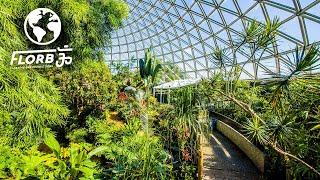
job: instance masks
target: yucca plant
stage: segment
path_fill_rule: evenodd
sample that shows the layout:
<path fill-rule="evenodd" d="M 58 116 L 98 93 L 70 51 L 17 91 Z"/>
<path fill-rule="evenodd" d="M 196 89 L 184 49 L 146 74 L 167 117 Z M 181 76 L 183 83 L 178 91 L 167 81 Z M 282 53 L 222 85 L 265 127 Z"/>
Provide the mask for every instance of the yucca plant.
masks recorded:
<path fill-rule="evenodd" d="M 226 49 L 222 49 L 218 47 L 216 48 L 215 48 L 212 54 L 212 56 L 216 61 L 215 63 L 219 66 L 220 72 L 221 74 L 225 75 L 226 71 L 226 67 L 225 56 L 227 56 L 227 51 Z"/>
<path fill-rule="evenodd" d="M 279 18 L 275 18 L 272 20 L 267 20 L 265 25 L 255 20 L 247 22 L 243 30 L 240 35 L 235 37 L 235 48 L 232 53 L 233 53 L 233 58 L 227 51 L 227 49 L 223 49 L 219 47 L 214 49 L 212 55 L 215 60 L 217 65 L 227 82 L 226 85 L 226 89 L 225 93 L 230 94 L 235 90 L 237 82 L 239 81 L 240 77 L 244 70 L 244 67 L 249 63 L 253 62 L 258 63 L 261 59 L 267 50 L 272 44 L 276 42 L 276 38 L 277 32 L 281 24 L 280 23 Z M 236 53 L 242 53 L 244 52 L 248 53 L 246 60 L 239 65 L 237 61 Z M 234 61 L 228 65 L 226 62 L 230 61 L 230 56 Z M 227 72 L 227 66 L 230 66 L 229 72 Z M 258 72 L 253 72 L 256 74 Z M 250 51 L 247 50 L 250 49 Z"/>
<path fill-rule="evenodd" d="M 261 143 L 259 144 L 263 144 L 266 142 L 267 138 L 267 126 L 263 123 L 257 118 L 252 118 L 254 119 L 247 119 L 246 123 L 244 125 L 245 133 L 246 135 L 251 141 Z"/>
<path fill-rule="evenodd" d="M 251 50 L 246 61 L 241 65 L 240 72 L 235 78 L 237 82 L 240 78 L 242 72 L 243 72 L 245 65 L 251 62 L 259 62 L 263 56 L 265 52 L 272 44 L 276 42 L 276 36 L 279 28 L 281 24 L 278 17 L 277 17 L 272 20 L 268 19 L 265 24 L 260 23 L 255 20 L 252 21 L 247 23 L 243 31 L 236 41 L 236 44 L 235 53 L 240 50 L 248 52 L 247 51 L 247 49 L 242 49 L 243 47 L 250 48 Z M 254 73 L 257 74 L 257 72 Z"/>
<path fill-rule="evenodd" d="M 288 147 L 286 146 L 290 143 L 290 139 L 293 135 L 294 131 L 295 120 L 293 117 L 287 116 L 279 116 L 273 119 L 274 120 L 267 121 L 268 133 L 268 137 L 271 141 L 275 142 L 284 147 Z"/>
<path fill-rule="evenodd" d="M 245 26 L 245 27 L 236 41 L 236 51 L 240 49 L 243 46 L 253 48 L 253 50 L 252 54 L 255 54 L 257 51 L 262 50 L 266 48 L 275 41 L 275 37 L 277 33 L 277 31 L 281 24 L 280 25 L 279 17 L 278 19 L 277 17 L 272 20 L 268 19 L 265 24 L 263 24 L 255 20 L 248 22 Z M 250 60 L 252 55 L 251 55 L 249 59 Z"/>

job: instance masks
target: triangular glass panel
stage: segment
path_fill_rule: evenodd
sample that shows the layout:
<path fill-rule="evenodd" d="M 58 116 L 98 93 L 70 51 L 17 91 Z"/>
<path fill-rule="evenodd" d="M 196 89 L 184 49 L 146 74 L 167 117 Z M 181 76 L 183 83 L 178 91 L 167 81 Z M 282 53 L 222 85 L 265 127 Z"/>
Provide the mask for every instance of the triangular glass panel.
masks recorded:
<path fill-rule="evenodd" d="M 297 40 L 301 42 L 303 42 L 302 35 L 299 22 L 298 18 L 294 18 L 289 21 L 285 23 L 280 26 L 280 31 L 286 34 L 292 38 Z"/>
<path fill-rule="evenodd" d="M 222 12 L 224 19 L 225 20 L 227 25 L 229 25 L 238 18 L 237 16 L 227 12 L 223 11 Z"/>
<path fill-rule="evenodd" d="M 248 17 L 253 20 L 255 20 L 259 22 L 264 23 L 266 22 L 264 14 L 260 6 L 258 5 L 257 4 L 254 8 L 249 11 L 246 15 L 246 17 Z M 271 19 L 273 19 L 272 17 Z"/>
<path fill-rule="evenodd" d="M 240 8 L 242 12 L 243 13 L 244 13 L 255 4 L 259 4 L 257 2 L 248 0 L 249 1 L 244 1 L 238 2 L 237 0 L 239 7 L 240 5 Z"/>
<path fill-rule="evenodd" d="M 221 24 L 223 24 L 220 16 L 218 12 L 219 11 L 216 11 L 209 16 L 210 18 L 211 19 Z"/>
<path fill-rule="evenodd" d="M 233 0 L 225 0 L 221 5 L 222 7 L 226 7 L 225 8 L 234 12 L 237 12 L 237 10 L 233 2 Z"/>
<path fill-rule="evenodd" d="M 319 31 L 316 31 L 320 29 L 320 24 L 313 21 L 309 20 L 305 18 L 305 22 L 307 30 L 308 35 L 309 43 L 319 42 L 320 40 L 320 38 Z"/>
<path fill-rule="evenodd" d="M 269 16 L 271 20 L 277 18 L 281 19 L 279 20 L 282 21 L 290 17 L 291 16 L 295 15 L 287 11 L 277 8 L 274 7 L 269 5 L 266 5 L 266 7 L 268 11 Z"/>
<path fill-rule="evenodd" d="M 207 16 L 209 14 L 214 10 L 214 7 L 206 4 L 207 3 L 201 3 L 202 8 Z"/>
<path fill-rule="evenodd" d="M 320 13 L 319 8 L 320 10 L 320 4 L 319 3 L 317 4 L 308 10 L 306 11 L 309 13 L 316 16 L 320 17 Z"/>

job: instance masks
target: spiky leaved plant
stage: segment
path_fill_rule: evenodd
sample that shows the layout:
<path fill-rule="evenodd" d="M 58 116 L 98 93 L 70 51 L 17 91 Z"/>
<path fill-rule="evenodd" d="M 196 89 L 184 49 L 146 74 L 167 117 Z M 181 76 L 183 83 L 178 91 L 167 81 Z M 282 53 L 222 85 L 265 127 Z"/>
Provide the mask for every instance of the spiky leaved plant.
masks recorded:
<path fill-rule="evenodd" d="M 151 48 L 150 48 L 146 50 L 144 58 L 139 60 L 139 69 L 140 75 L 144 82 L 144 85 L 149 88 L 154 83 L 156 78 L 162 67 L 162 65 L 157 63 L 158 61 L 154 54 L 152 53 Z"/>
<path fill-rule="evenodd" d="M 142 105 L 141 108 L 144 113 L 142 113 L 142 117 L 141 118 L 143 122 L 145 130 L 148 131 L 148 116 L 146 110 L 147 112 L 148 102 L 148 97 L 150 96 L 151 92 L 151 87 L 154 83 L 156 78 L 162 67 L 161 64 L 158 64 L 158 61 L 154 54 L 152 53 L 151 48 L 150 48 L 145 51 L 145 56 L 144 58 L 139 60 L 139 71 L 141 78 L 143 81 L 143 86 L 144 94 L 140 104 Z"/>
<path fill-rule="evenodd" d="M 288 140 L 294 133 L 293 125 L 295 124 L 295 117 L 287 113 L 288 109 L 288 106 L 293 106 L 290 103 L 290 87 L 294 85 L 307 87 L 311 94 L 315 94 L 320 91 L 319 82 L 320 82 L 319 78 L 313 76 L 307 73 L 316 70 L 320 68 L 318 64 L 319 60 L 319 48 L 312 46 L 308 47 L 303 47 L 301 53 L 297 48 L 294 55 L 295 67 L 289 69 L 289 74 L 281 74 L 273 73 L 275 78 L 266 84 L 272 89 L 271 104 L 274 113 L 269 118 L 275 118 L 271 121 L 267 121 L 258 114 L 247 104 L 235 98 L 232 94 L 230 95 L 218 90 L 222 95 L 226 97 L 252 116 L 253 120 L 248 122 L 245 126 L 247 134 L 250 138 L 266 146 L 272 147 L 277 153 L 286 157 L 291 158 L 303 164 L 319 176 L 320 176 L 320 172 L 305 161 L 297 156 L 285 150 L 290 142 Z"/>
<path fill-rule="evenodd" d="M 281 102 L 283 95 L 290 99 L 290 93 L 289 86 L 292 81 L 296 79 L 304 82 L 305 83 L 316 80 L 317 81 L 316 79 L 312 80 L 309 74 L 305 74 L 314 71 L 320 68 L 320 64 L 316 64 L 320 61 L 320 56 L 319 49 L 320 48 L 313 45 L 309 46 L 311 47 L 305 47 L 307 46 L 302 47 L 301 52 L 297 46 L 296 48 L 293 57 L 293 61 L 296 65 L 293 67 L 288 67 L 288 71 L 286 74 L 274 73 L 270 73 L 270 75 L 272 75 L 275 80 L 271 81 L 270 81 L 266 84 L 271 87 L 274 87 L 274 89 L 271 101 L 272 106 L 275 107 L 279 106 Z"/>
<path fill-rule="evenodd" d="M 209 124 L 207 119 L 206 108 L 202 100 L 198 90 L 198 86 L 189 86 L 183 87 L 173 90 L 170 94 L 170 104 L 172 104 L 174 108 L 173 113 L 175 118 L 171 120 L 168 131 L 171 131 L 171 129 L 175 129 L 178 137 L 177 140 L 178 146 L 184 158 L 189 157 L 194 162 L 198 157 L 198 152 L 200 144 L 201 138 L 207 136 L 209 131 Z"/>

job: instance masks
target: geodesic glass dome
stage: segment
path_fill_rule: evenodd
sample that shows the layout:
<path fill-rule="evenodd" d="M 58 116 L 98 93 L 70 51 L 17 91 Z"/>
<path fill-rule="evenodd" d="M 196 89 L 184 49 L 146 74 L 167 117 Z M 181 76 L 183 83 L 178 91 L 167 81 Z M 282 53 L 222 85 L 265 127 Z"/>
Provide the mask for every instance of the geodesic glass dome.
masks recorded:
<path fill-rule="evenodd" d="M 256 79 L 269 78 L 268 72 L 282 73 L 295 64 L 289 57 L 296 46 L 309 45 L 313 43 L 319 43 L 320 39 L 320 1 L 318 0 L 126 0 L 130 7 L 130 14 L 129 19 L 125 22 L 124 27 L 116 31 L 112 37 L 112 45 L 107 54 L 107 63 L 120 61 L 127 65 L 132 56 L 137 59 L 144 57 L 144 50 L 150 47 L 152 47 L 155 54 L 161 59 L 163 64 L 170 64 L 178 67 L 182 74 L 182 79 L 193 78 L 206 78 L 211 76 L 219 67 L 212 56 L 213 50 L 216 46 L 227 50 L 231 53 L 226 63 L 227 69 L 237 64 L 243 64 L 248 59 L 249 53 L 252 49 L 243 49 L 234 53 L 236 36 L 244 29 L 246 23 L 255 20 L 265 24 L 267 19 L 279 18 L 281 24 L 276 43 L 268 48 L 259 62 L 252 61 L 245 64 L 241 76 L 242 79 Z M 137 67 L 137 62 L 129 63 L 132 68 Z"/>

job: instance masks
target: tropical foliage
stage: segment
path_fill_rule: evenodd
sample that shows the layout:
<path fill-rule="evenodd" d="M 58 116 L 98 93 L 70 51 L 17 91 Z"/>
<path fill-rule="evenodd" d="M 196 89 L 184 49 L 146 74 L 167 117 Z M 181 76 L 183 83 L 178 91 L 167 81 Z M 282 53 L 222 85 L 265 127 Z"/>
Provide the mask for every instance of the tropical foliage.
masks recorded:
<path fill-rule="evenodd" d="M 29 143 L 35 143 L 45 136 L 48 131 L 48 128 L 55 126 L 60 126 L 60 127 L 66 123 L 65 119 L 69 112 L 62 99 L 61 94 L 54 84 L 35 72 L 26 72 L 23 70 L 15 70 L 8 67 L 1 62 L 0 63 L 0 129 L 2 133 L 1 139 L 1 143 L 11 145 L 15 145 Z"/>
<path fill-rule="evenodd" d="M 4 0 L 0 2 L 1 11 L 0 22 L 1 37 L 0 46 L 0 59 L 10 59 L 10 54 L 12 50 L 24 50 L 34 46 L 30 41 L 25 41 L 23 29 L 24 20 L 28 13 L 37 8 L 42 7 L 48 8 L 59 14 L 63 27 L 61 34 L 55 43 L 51 44 L 52 48 L 61 47 L 68 45 L 74 49 L 74 53 L 73 56 L 75 61 L 82 61 L 84 57 L 94 58 L 101 57 L 101 51 L 110 41 L 110 33 L 115 29 L 121 26 L 122 22 L 128 15 L 128 6 L 121 0 L 84 1 L 86 0 L 79 1 L 69 0 L 49 0 L 51 1 L 43 0 L 28 1 L 22 0 L 12 1 L 8 0 Z"/>
<path fill-rule="evenodd" d="M 221 64 L 221 73 L 215 76 L 209 81 L 204 81 L 200 84 L 205 88 L 198 88 L 199 91 L 203 91 L 209 98 L 209 102 L 222 102 L 228 106 L 215 106 L 215 110 L 231 117 L 243 125 L 244 131 L 243 133 L 265 152 L 270 160 L 268 166 L 266 177 L 270 178 L 278 176 L 294 178 L 306 177 L 312 179 L 319 177 L 318 155 L 319 143 L 317 131 L 317 109 L 319 105 L 319 75 L 311 75 L 308 73 L 319 69 L 319 48 L 313 45 L 308 47 L 297 47 L 293 54 L 293 58 L 288 57 L 289 61 L 294 62 L 294 67 L 287 67 L 288 71 L 280 74 L 279 72 L 267 72 L 272 78 L 271 80 L 263 81 L 256 80 L 252 82 L 239 80 L 243 66 L 235 67 L 227 73 L 224 67 L 225 64 Z M 255 56 L 261 57 L 267 47 L 275 41 L 276 32 L 278 25 L 277 20 L 272 20 L 265 27 L 258 24 L 254 21 L 248 24 L 243 33 L 239 38 L 239 49 L 248 45 L 255 50 L 246 62 L 251 62 L 250 57 Z M 218 49 L 213 52 L 215 60 L 224 63 L 226 54 L 222 49 Z M 272 168 L 276 166 L 284 167 L 278 169 Z M 261 59 L 255 59 L 256 62 Z"/>
<path fill-rule="evenodd" d="M 144 82 L 145 86 L 149 86 L 153 84 L 155 81 L 157 75 L 162 67 L 161 64 L 156 64 L 158 63 L 156 57 L 152 54 L 151 49 L 147 49 L 145 53 L 145 55 L 144 59 L 140 59 L 139 62 L 139 69 L 140 75 Z"/>
<path fill-rule="evenodd" d="M 92 113 L 97 113 L 97 111 L 103 112 L 107 107 L 109 102 L 111 102 L 116 97 L 115 90 L 115 84 L 112 80 L 111 74 L 109 68 L 101 61 L 93 62 L 89 60 L 84 60 L 86 61 L 80 62 L 78 66 L 71 71 L 63 71 L 59 74 L 53 75 L 55 83 L 59 86 L 61 91 L 63 92 L 63 96 L 70 109 L 72 109 L 72 114 L 76 116 L 79 121 L 83 120 Z"/>
<path fill-rule="evenodd" d="M 212 53 L 214 61 L 218 65 L 220 72 L 198 84 L 171 90 L 168 96 L 168 104 L 161 104 L 152 95 L 152 87 L 160 82 L 183 77 L 179 69 L 171 64 L 162 64 L 151 48 L 146 50 L 144 58 L 138 60 L 133 58 L 129 64 L 111 64 L 111 71 L 103 60 L 103 52 L 110 43 L 110 33 L 120 27 L 129 14 L 128 4 L 121 0 L 78 1 L 72 0 L 38 0 L 32 1 L 18 0 L 14 1 L 2 0 L 0 4 L 0 115 L 0 179 L 193 179 L 197 178 L 197 165 L 199 158 L 199 138 L 208 135 L 209 127 L 207 109 L 209 104 L 214 105 L 214 110 L 232 118 L 243 126 L 243 133 L 266 154 L 267 161 L 265 178 L 280 177 L 318 179 L 320 169 L 320 130 L 320 76 L 308 73 L 319 69 L 319 49 L 316 45 L 311 46 L 297 47 L 292 57 L 287 58 L 296 64 L 286 68 L 289 72 L 268 72 L 272 79 L 265 81 L 256 80 L 250 81 L 240 80 L 246 64 L 259 62 L 270 47 L 276 43 L 278 29 L 280 25 L 279 19 L 270 20 L 264 25 L 254 21 L 248 23 L 241 34 L 236 37 L 235 50 L 231 53 L 221 47 L 215 48 Z M 12 51 L 39 48 L 24 38 L 23 25 L 24 19 L 29 12 L 40 7 L 47 7 L 58 13 L 62 22 L 63 31 L 55 43 L 43 48 L 54 48 L 68 45 L 74 49 L 72 55 L 74 62 L 70 67 L 46 69 L 12 69 L 8 64 Z M 229 61 L 229 55 L 251 48 L 248 59 L 240 65 L 233 66 L 237 60 Z M 138 69 L 131 70 L 136 64 Z"/>

